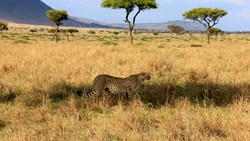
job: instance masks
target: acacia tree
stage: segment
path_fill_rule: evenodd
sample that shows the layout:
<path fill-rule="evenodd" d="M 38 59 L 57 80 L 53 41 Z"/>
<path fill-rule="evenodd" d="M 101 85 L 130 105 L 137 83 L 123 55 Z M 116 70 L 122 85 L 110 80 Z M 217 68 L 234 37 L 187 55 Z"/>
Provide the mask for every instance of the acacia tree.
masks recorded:
<path fill-rule="evenodd" d="M 190 19 L 194 21 L 197 21 L 204 25 L 206 29 L 207 38 L 208 40 L 208 45 L 210 42 L 210 29 L 219 22 L 220 18 L 228 14 L 227 13 L 225 10 L 221 9 L 216 9 L 218 8 L 213 9 L 209 8 L 194 8 L 184 13 L 183 15 L 185 19 Z"/>
<path fill-rule="evenodd" d="M 68 36 L 67 32 L 68 33 L 70 33 L 70 34 L 73 38 L 73 42 L 74 40 L 74 33 L 78 33 L 80 31 L 76 29 L 67 29 L 66 31 L 67 33 L 66 33 L 67 35 L 67 41 L 68 39 L 69 41 Z"/>
<path fill-rule="evenodd" d="M 132 34 L 135 24 L 136 18 L 141 11 L 146 10 L 153 9 L 157 8 L 157 4 L 155 0 L 103 0 L 101 6 L 105 8 L 120 9 L 125 9 L 126 13 L 125 20 L 124 20 L 127 24 L 128 22 L 128 29 L 130 37 L 131 44 L 133 44 L 133 34 Z M 129 19 L 129 17 L 133 10 L 136 9 L 137 9 L 137 11 L 133 17 L 132 19 L 132 23 Z"/>
<path fill-rule="evenodd" d="M 216 37 L 216 41 L 217 40 L 218 34 L 222 33 L 222 30 L 219 28 L 211 28 L 210 30 L 210 34 L 213 35 L 217 36 Z"/>
<path fill-rule="evenodd" d="M 167 25 L 168 29 L 173 33 L 180 33 L 184 31 L 184 28 L 183 27 L 178 25 L 170 24 L 171 25 Z"/>
<path fill-rule="evenodd" d="M 49 20 L 53 22 L 55 25 L 56 31 L 55 29 L 56 41 L 58 41 L 58 38 L 59 26 L 63 24 L 62 22 L 63 20 L 67 20 L 68 19 L 68 15 L 66 11 L 64 10 L 48 10 L 46 13 L 47 16 Z"/>

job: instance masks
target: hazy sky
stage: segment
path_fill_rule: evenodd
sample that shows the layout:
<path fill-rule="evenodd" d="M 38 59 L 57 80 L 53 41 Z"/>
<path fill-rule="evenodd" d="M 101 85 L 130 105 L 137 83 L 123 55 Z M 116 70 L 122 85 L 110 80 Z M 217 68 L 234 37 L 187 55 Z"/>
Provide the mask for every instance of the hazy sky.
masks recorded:
<path fill-rule="evenodd" d="M 158 9 L 147 10 L 139 14 L 136 22 L 141 23 L 149 23 L 164 22 L 172 20 L 183 20 L 182 14 L 186 11 L 192 9 L 192 8 L 203 7 L 218 8 L 226 10 L 229 14 L 222 18 L 217 26 L 223 30 L 228 31 L 250 31 L 250 0 L 155 0 L 159 5 Z M 125 13 L 124 9 L 116 10 L 104 8 L 100 7 L 102 0 L 45 0 L 41 0 L 48 5 L 55 9 L 62 10 L 66 10 L 70 16 L 74 16 L 81 17 L 104 22 L 113 23 L 122 23 L 124 19 Z"/>

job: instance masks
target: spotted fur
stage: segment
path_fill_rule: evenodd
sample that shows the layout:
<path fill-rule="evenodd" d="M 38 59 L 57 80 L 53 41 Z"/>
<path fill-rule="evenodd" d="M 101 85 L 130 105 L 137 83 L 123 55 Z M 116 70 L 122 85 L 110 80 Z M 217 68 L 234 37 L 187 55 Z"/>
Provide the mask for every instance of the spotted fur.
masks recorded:
<path fill-rule="evenodd" d="M 148 73 L 142 72 L 137 74 L 131 75 L 125 78 L 121 78 L 108 75 L 104 74 L 100 75 L 97 76 L 94 80 L 92 91 L 88 93 L 87 94 L 88 97 L 95 95 L 110 94 L 119 94 L 124 95 L 128 98 L 126 99 L 130 99 L 131 96 L 137 93 L 137 90 L 139 86 L 142 82 L 146 80 L 150 80 L 150 74 Z"/>

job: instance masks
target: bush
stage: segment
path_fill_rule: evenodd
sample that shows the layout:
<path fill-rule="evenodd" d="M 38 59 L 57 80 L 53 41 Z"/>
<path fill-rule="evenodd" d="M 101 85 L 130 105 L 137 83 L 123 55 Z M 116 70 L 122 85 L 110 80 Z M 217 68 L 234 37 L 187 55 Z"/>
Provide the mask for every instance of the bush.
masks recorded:
<path fill-rule="evenodd" d="M 49 28 L 48 33 L 55 33 L 55 29 L 50 29 Z"/>
<path fill-rule="evenodd" d="M 118 31 L 114 31 L 113 33 L 114 35 L 118 35 L 120 33 Z"/>
<path fill-rule="evenodd" d="M 198 44 L 191 44 L 191 47 L 202 47 L 202 45 Z"/>
<path fill-rule="evenodd" d="M 38 31 L 35 29 L 31 29 L 30 32 L 34 32 L 33 33 Z"/>
<path fill-rule="evenodd" d="M 153 35 L 157 36 L 158 34 L 159 36 L 159 32 L 153 32 Z"/>
<path fill-rule="evenodd" d="M 8 30 L 7 23 L 1 22 L 0 23 L 0 30 L 1 32 L 5 30 Z"/>
<path fill-rule="evenodd" d="M 167 26 L 169 30 L 173 33 L 180 33 L 184 32 L 184 28 L 178 25 L 170 24 L 172 25 L 169 25 Z"/>
<path fill-rule="evenodd" d="M 91 30 L 89 30 L 88 33 L 92 35 L 96 33 L 95 31 Z"/>
<path fill-rule="evenodd" d="M 70 34 L 77 33 L 80 31 L 76 29 L 67 29 L 66 31 L 70 33 Z"/>

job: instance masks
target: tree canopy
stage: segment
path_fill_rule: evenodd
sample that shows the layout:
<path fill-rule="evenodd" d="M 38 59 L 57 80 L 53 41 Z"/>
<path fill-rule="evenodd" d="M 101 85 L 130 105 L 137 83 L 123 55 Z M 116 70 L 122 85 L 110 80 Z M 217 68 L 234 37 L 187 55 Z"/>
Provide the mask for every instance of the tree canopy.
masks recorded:
<path fill-rule="evenodd" d="M 136 6 L 137 6 L 139 10 L 143 10 L 148 9 L 157 8 L 157 2 L 156 4 L 155 0 L 103 0 L 102 4 L 101 5 L 102 7 L 116 9 L 126 9 L 128 13 L 129 12 L 132 12 Z"/>
<path fill-rule="evenodd" d="M 150 9 L 154 9 L 158 7 L 158 6 L 155 0 L 103 0 L 101 4 L 101 6 L 105 8 L 120 9 L 124 9 L 126 10 L 126 14 L 125 19 L 124 21 L 128 23 L 128 27 L 130 35 L 131 42 L 133 45 L 133 39 L 132 32 L 134 28 L 135 24 L 135 21 L 137 16 L 141 11 Z M 135 8 L 137 8 L 137 12 L 136 13 L 133 17 L 133 19 L 132 24 L 130 20 L 129 21 L 129 16 L 131 13 Z"/>
<path fill-rule="evenodd" d="M 68 15 L 66 11 L 64 10 L 48 10 L 46 13 L 47 16 L 49 20 L 53 22 L 58 26 L 62 25 L 62 21 L 65 20 L 69 19 L 68 18 Z"/>

